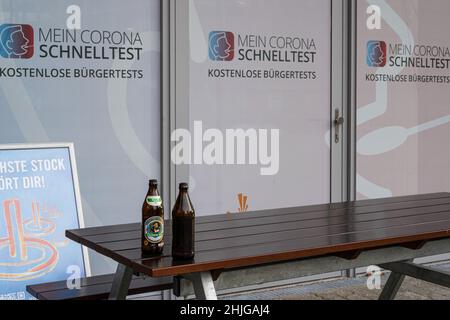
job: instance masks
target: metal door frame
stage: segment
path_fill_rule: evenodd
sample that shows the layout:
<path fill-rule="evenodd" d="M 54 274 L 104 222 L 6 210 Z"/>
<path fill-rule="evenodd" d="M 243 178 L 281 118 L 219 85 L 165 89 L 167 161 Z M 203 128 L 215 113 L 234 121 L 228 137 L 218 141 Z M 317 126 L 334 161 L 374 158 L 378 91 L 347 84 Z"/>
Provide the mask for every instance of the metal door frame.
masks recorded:
<path fill-rule="evenodd" d="M 170 135 L 176 128 L 186 128 L 189 124 L 189 94 L 190 90 L 189 77 L 189 1 L 180 1 L 171 0 L 162 2 L 162 58 L 163 70 L 162 74 L 163 100 L 162 107 L 163 139 L 162 143 L 163 165 L 162 173 L 163 181 L 163 194 L 168 204 L 173 204 L 177 182 L 189 181 L 189 166 L 173 166 L 170 157 L 170 151 L 174 144 L 170 141 Z M 347 84 L 350 78 L 348 56 L 349 48 L 347 44 L 349 40 L 348 21 L 349 0 L 330 0 L 332 10 L 331 14 L 332 22 L 330 31 L 332 35 L 331 70 L 330 134 L 331 150 L 331 197 L 330 202 L 339 202 L 351 199 L 350 192 L 350 180 L 348 176 L 350 168 L 347 163 L 350 157 L 348 148 L 351 118 L 351 110 L 349 106 L 349 89 Z M 345 125 L 340 127 L 339 134 L 341 138 L 338 144 L 334 142 L 335 128 L 333 124 L 336 109 L 345 118 Z"/>

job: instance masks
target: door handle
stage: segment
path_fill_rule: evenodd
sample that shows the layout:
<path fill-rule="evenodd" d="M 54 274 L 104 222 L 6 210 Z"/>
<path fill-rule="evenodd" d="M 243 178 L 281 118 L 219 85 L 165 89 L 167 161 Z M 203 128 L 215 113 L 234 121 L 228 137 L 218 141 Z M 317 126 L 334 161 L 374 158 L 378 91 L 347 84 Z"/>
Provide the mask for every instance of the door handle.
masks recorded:
<path fill-rule="evenodd" d="M 345 119 L 340 115 L 340 111 L 341 110 L 337 109 L 335 111 L 335 118 L 334 122 L 335 130 L 335 143 L 339 143 L 340 141 L 340 127 L 345 123 Z"/>

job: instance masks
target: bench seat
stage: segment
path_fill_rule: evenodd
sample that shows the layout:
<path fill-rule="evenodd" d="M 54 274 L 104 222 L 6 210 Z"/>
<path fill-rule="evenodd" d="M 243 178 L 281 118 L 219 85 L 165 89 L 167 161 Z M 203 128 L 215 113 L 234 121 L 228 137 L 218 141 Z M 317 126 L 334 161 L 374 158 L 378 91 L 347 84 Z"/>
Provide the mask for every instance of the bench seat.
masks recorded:
<path fill-rule="evenodd" d="M 61 281 L 27 286 L 27 292 L 37 299 L 40 300 L 97 300 L 108 299 L 114 277 L 114 274 L 109 274 L 107 275 L 95 276 L 81 279 L 81 288 L 72 290 L 67 288 L 67 281 Z M 173 277 L 154 278 L 133 277 L 129 288 L 128 295 L 134 295 L 154 292 L 166 290 L 171 290 L 173 287 Z"/>

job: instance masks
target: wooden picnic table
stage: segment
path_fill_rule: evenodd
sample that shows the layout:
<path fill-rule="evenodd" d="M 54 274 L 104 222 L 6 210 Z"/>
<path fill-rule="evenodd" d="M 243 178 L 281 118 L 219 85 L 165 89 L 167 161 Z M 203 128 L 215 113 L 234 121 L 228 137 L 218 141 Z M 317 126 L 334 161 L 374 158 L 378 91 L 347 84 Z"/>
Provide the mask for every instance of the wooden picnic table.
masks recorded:
<path fill-rule="evenodd" d="M 162 257 L 144 257 L 141 252 L 141 227 L 139 223 L 66 231 L 67 237 L 119 263 L 110 295 L 110 299 L 124 299 L 133 274 L 151 277 L 174 277 L 176 283 L 175 294 L 185 296 L 194 293 L 198 299 L 217 299 L 216 290 L 265 282 L 290 279 L 302 276 L 366 266 L 375 264 L 393 272 L 380 298 L 394 298 L 405 274 L 441 285 L 450 285 L 450 276 L 412 263 L 413 258 L 423 257 L 450 252 L 450 193 L 440 193 L 383 199 L 268 210 L 246 213 L 196 217 L 196 258 L 191 261 L 174 260 L 171 256 L 171 221 L 166 221 L 165 246 Z"/>

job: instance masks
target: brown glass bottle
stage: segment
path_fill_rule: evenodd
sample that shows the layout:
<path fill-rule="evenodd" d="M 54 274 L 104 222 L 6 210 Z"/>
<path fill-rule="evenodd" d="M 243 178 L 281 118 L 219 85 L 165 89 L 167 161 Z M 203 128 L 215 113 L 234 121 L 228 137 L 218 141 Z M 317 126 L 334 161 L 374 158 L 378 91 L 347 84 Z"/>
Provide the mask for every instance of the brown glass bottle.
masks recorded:
<path fill-rule="evenodd" d="M 149 185 L 149 189 L 142 207 L 142 228 L 141 232 L 142 236 L 142 253 L 150 255 L 157 255 L 163 253 L 164 243 L 164 211 L 162 201 L 158 189 L 158 180 L 150 180 Z"/>
<path fill-rule="evenodd" d="M 189 186 L 185 183 L 181 183 L 179 187 L 179 194 L 172 212 L 172 230 L 173 234 L 172 249 L 172 255 L 174 259 L 192 259 L 195 254 L 195 212 L 188 193 Z"/>

